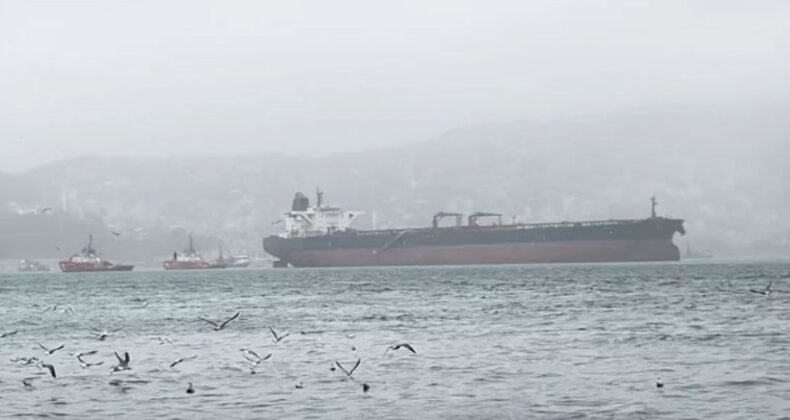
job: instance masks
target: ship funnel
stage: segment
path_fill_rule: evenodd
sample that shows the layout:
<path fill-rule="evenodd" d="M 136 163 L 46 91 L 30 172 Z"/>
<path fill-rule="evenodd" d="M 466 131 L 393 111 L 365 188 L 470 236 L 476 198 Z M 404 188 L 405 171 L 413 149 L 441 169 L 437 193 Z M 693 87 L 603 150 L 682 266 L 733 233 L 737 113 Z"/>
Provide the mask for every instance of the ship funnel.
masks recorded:
<path fill-rule="evenodd" d="M 309 208 L 310 204 L 310 199 L 300 192 L 297 192 L 293 200 L 292 205 L 292 211 L 305 211 Z"/>

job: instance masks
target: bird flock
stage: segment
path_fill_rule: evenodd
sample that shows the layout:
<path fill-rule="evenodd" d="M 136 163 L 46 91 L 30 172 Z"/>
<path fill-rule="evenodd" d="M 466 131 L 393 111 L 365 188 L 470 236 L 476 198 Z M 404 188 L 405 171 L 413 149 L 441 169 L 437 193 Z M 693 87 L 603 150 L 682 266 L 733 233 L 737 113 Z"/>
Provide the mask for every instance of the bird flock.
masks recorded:
<path fill-rule="evenodd" d="M 39 371 L 39 376 L 27 376 L 21 380 L 22 386 L 30 389 L 35 388 L 33 381 L 48 374 L 53 380 L 58 378 L 58 373 L 55 365 L 37 356 L 17 356 L 9 360 L 20 367 L 36 367 Z M 250 374 L 256 374 L 261 363 L 272 358 L 272 353 L 262 355 L 252 349 L 243 347 L 239 349 L 245 366 Z M 98 368 L 104 364 L 104 360 L 96 360 L 98 352 L 97 350 L 70 352 L 82 369 Z M 363 359 L 358 357 L 355 362 L 344 364 L 337 360 L 329 367 L 332 372 L 339 370 L 345 378 L 354 379 L 353 376 L 362 365 Z M 113 352 L 117 362 L 110 367 L 109 372 L 113 374 L 132 370 L 132 358 L 129 352 L 125 351 L 121 354 Z M 222 331 L 228 328 L 231 323 L 240 317 L 240 311 L 236 311 L 233 315 L 223 320 L 214 320 L 201 316 L 196 318 L 209 325 L 213 331 Z M 93 327 L 90 332 L 95 340 L 105 342 L 122 328 L 110 329 Z M 402 350 L 414 355 L 418 353 L 410 343 L 396 343 L 386 347 L 383 354 L 385 358 L 392 352 Z M 268 330 L 272 337 L 272 341 L 276 346 L 290 336 L 290 332 L 279 332 L 269 325 Z M 52 356 L 65 348 L 65 344 L 54 346 L 48 346 L 41 343 L 36 343 L 45 356 Z M 772 296 L 777 290 L 773 288 L 773 280 L 761 289 L 749 289 L 749 292 L 767 297 Z M 172 369 L 183 363 L 197 359 L 198 355 L 177 357 L 168 366 Z M 43 312 L 54 312 L 75 313 L 72 307 L 62 308 L 57 304 L 45 308 Z M 19 329 L 0 333 L 0 339 L 8 339 L 19 334 Z M 172 344 L 173 340 L 165 336 L 156 336 L 159 345 Z M 186 394 L 196 394 L 196 389 L 193 383 L 189 382 L 186 390 Z M 362 393 L 368 393 L 371 388 L 368 383 L 362 383 Z M 664 388 L 664 382 L 659 378 L 656 382 L 656 388 Z M 304 382 L 293 385 L 295 389 L 304 389 Z M 149 303 L 136 297 L 133 301 Z M 349 339 L 355 335 L 347 335 Z"/>
<path fill-rule="evenodd" d="M 38 376 L 28 376 L 22 379 L 22 385 L 26 388 L 35 388 L 33 381 L 47 374 L 54 380 L 59 377 L 55 365 L 37 356 L 17 356 L 9 360 L 21 367 L 35 367 L 39 369 Z M 270 359 L 273 354 L 269 353 L 262 355 L 252 349 L 243 347 L 239 349 L 243 362 L 250 374 L 256 374 L 257 370 L 261 363 Z M 104 365 L 105 360 L 97 360 L 99 351 L 93 350 L 68 353 L 75 358 L 82 369 L 96 368 Z M 128 351 L 121 353 L 113 351 L 117 363 L 110 366 L 109 373 L 113 374 L 132 370 L 132 357 Z M 201 316 L 197 318 L 210 326 L 213 331 L 221 331 L 227 329 L 232 322 L 240 317 L 240 311 L 236 311 L 233 315 L 223 320 L 214 320 Z M 339 369 L 346 378 L 354 379 L 353 375 L 360 367 L 362 363 L 362 358 L 358 358 L 354 363 L 345 365 L 336 359 L 329 370 L 333 372 Z M 122 328 L 113 329 L 92 327 L 90 334 L 95 341 L 105 342 Z M 416 356 L 417 352 L 410 343 L 398 343 L 387 347 L 384 352 L 384 358 L 392 351 L 403 349 Z M 274 346 L 282 342 L 290 336 L 290 332 L 276 331 L 272 326 L 268 327 Z M 48 346 L 37 342 L 39 348 L 45 357 L 51 356 L 64 349 L 67 345 Z M 172 369 L 183 363 L 197 359 L 199 355 L 192 355 L 175 358 L 168 366 Z M 159 345 L 172 344 L 173 340 L 164 336 L 153 337 Z M 187 383 L 186 394 L 196 394 L 196 388 L 192 381 Z M 0 333 L 0 338 L 6 338 L 19 334 L 18 330 Z M 367 393 L 371 388 L 368 383 L 362 383 L 362 392 Z M 45 311 L 54 311 L 58 310 L 58 304 L 45 309 Z M 304 389 L 304 382 L 293 385 L 295 389 Z"/>

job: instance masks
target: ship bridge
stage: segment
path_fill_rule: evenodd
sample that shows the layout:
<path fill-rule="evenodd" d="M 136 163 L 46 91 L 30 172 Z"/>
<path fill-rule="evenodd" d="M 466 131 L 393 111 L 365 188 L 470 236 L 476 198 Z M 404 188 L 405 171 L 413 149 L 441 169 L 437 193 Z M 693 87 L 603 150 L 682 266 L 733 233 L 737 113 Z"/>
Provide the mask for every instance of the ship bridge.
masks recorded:
<path fill-rule="evenodd" d="M 285 238 L 292 237 L 300 237 L 321 236 L 333 233 L 349 230 L 353 221 L 364 213 L 359 211 L 348 211 L 336 206 L 323 205 L 323 193 L 320 189 L 316 191 L 316 206 L 311 206 L 308 198 L 303 193 L 297 193 L 293 201 L 292 210 L 284 214 L 285 230 L 280 236 Z"/>

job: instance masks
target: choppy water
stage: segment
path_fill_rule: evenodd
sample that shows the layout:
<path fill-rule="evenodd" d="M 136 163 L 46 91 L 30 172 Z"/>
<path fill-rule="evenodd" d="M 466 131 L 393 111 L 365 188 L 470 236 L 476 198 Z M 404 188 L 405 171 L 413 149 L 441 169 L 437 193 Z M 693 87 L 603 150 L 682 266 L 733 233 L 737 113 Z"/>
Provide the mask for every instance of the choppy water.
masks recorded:
<path fill-rule="evenodd" d="M 2 331 L 20 330 L 0 341 L 0 417 L 175 418 L 274 418 L 293 417 L 416 418 L 777 418 L 790 413 L 790 264 L 629 265 L 321 270 L 286 270 L 85 274 L 17 274 L 0 276 Z M 35 355 L 55 365 L 59 378 L 53 379 L 35 367 L 20 367 L 8 359 Z M 249 346 L 261 355 L 272 353 L 253 376 L 246 368 L 239 350 Z M 223 318 L 238 310 L 242 316 L 217 333 L 196 317 Z M 110 374 L 114 351 L 130 353 L 132 370 Z M 349 366 L 359 357 L 363 361 L 351 380 L 329 368 L 336 359 Z M 85 358 L 105 365 L 83 369 L 69 353 L 97 349 L 99 354 Z M 90 326 L 123 329 L 101 342 L 91 337 Z M 419 354 L 397 351 L 382 357 L 388 344 L 410 342 Z M 776 289 L 787 289 L 767 298 L 747 291 L 763 287 L 771 279 Z M 275 345 L 267 326 L 292 333 Z M 45 357 L 38 343 L 53 347 L 65 343 L 65 349 Z M 170 369 L 171 360 L 192 354 L 200 356 Z M 22 386 L 21 379 L 36 375 L 32 388 Z M 153 337 L 167 335 L 174 343 L 162 345 Z M 186 395 L 187 382 L 193 382 L 196 394 Z M 659 376 L 666 385 L 660 390 L 654 385 Z M 368 394 L 362 393 L 362 382 L 372 386 Z M 134 300 L 137 296 L 148 301 L 148 307 Z M 58 311 L 43 310 L 57 303 Z"/>

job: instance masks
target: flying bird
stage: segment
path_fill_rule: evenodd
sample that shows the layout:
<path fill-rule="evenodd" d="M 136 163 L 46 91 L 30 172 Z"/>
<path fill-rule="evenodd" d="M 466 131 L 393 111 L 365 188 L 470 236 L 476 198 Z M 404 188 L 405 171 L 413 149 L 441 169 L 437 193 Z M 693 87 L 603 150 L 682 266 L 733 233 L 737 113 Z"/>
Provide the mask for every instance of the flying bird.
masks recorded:
<path fill-rule="evenodd" d="M 42 215 L 43 214 L 46 214 L 52 211 L 52 208 L 50 207 L 45 207 L 45 208 L 41 210 Z"/>
<path fill-rule="evenodd" d="M 52 377 L 55 378 L 57 377 L 55 369 L 55 367 L 51 364 L 41 362 L 39 365 L 40 368 L 47 368 L 49 371 Z"/>
<path fill-rule="evenodd" d="M 356 369 L 357 369 L 361 362 L 361 357 L 350 370 L 346 370 L 338 361 L 335 361 L 336 366 L 344 372 L 347 376 L 347 377 L 351 377 Z"/>
<path fill-rule="evenodd" d="M 258 365 L 261 362 L 269 359 L 273 355 L 270 353 L 263 357 L 261 357 L 255 352 L 249 349 L 240 349 L 242 355 L 248 362 L 254 366 Z"/>
<path fill-rule="evenodd" d="M 102 341 L 103 341 L 108 337 L 111 332 L 113 333 L 117 332 L 121 330 L 121 328 L 116 329 L 111 331 L 106 330 L 108 329 L 101 330 L 97 328 L 93 327 L 92 328 L 93 331 L 96 336 L 97 340 Z"/>
<path fill-rule="evenodd" d="M 99 366 L 103 365 L 103 361 L 92 363 L 84 361 L 81 356 L 77 356 L 77 358 L 82 368 L 88 368 L 94 366 Z"/>
<path fill-rule="evenodd" d="M 772 280 L 770 280 L 767 286 L 763 290 L 751 289 L 750 288 L 750 292 L 767 296 L 771 295 L 773 291 L 771 290 L 772 284 Z"/>
<path fill-rule="evenodd" d="M 119 237 L 121 233 L 117 231 L 113 231 L 115 230 L 111 231 L 112 235 L 113 235 L 117 237 Z"/>
<path fill-rule="evenodd" d="M 170 364 L 171 369 L 172 368 L 181 363 L 188 360 L 192 360 L 198 357 L 197 355 L 193 355 L 195 356 L 185 357 L 177 359 Z"/>
<path fill-rule="evenodd" d="M 32 383 L 30 382 L 38 378 L 34 377 L 27 377 L 29 378 L 24 378 L 22 381 L 22 385 L 23 383 L 24 387 L 33 387 Z"/>
<path fill-rule="evenodd" d="M 167 337 L 161 336 L 157 337 L 158 341 L 159 339 L 159 344 L 161 345 L 165 344 L 165 342 L 172 344 L 172 340 Z"/>
<path fill-rule="evenodd" d="M 28 366 L 32 364 L 37 363 L 41 360 L 34 356 L 32 357 L 17 357 L 9 360 L 12 362 L 17 363 L 23 366 Z"/>
<path fill-rule="evenodd" d="M 79 359 L 80 358 L 83 356 L 93 355 L 97 353 L 99 351 L 95 350 L 90 350 L 92 351 L 82 352 L 72 353 L 71 355 Z"/>
<path fill-rule="evenodd" d="M 412 346 L 410 344 L 406 343 L 400 343 L 402 344 L 393 345 L 389 346 L 385 351 L 384 356 L 391 350 L 397 350 L 401 348 L 404 348 L 408 350 L 414 354 L 416 354 L 416 352 Z"/>
<path fill-rule="evenodd" d="M 117 372 L 125 370 L 130 370 L 129 364 L 130 362 L 130 356 L 128 352 L 124 352 L 124 359 L 115 351 L 114 353 L 118 361 L 118 365 L 113 366 L 111 370 L 113 372 Z"/>
<path fill-rule="evenodd" d="M 19 331 L 16 330 L 14 330 L 9 332 L 5 332 L 1 334 L 0 333 L 0 338 L 5 338 L 14 335 Z"/>
<path fill-rule="evenodd" d="M 46 354 L 51 355 L 57 351 L 63 349 L 65 345 L 61 344 L 60 346 L 51 349 L 46 347 L 39 343 L 38 345 L 44 350 Z"/>
<path fill-rule="evenodd" d="M 290 332 L 288 332 L 283 335 L 279 335 L 274 331 L 272 327 L 269 327 L 269 329 L 271 333 L 273 336 L 274 342 L 277 343 L 284 339 L 285 338 L 290 335 Z"/>
<path fill-rule="evenodd" d="M 220 323 L 201 317 L 198 318 L 203 321 L 212 325 L 214 330 L 217 331 L 224 329 L 227 325 L 229 323 L 234 320 L 239 316 L 240 312 L 236 312 L 233 316 L 225 320 L 224 322 Z"/>

